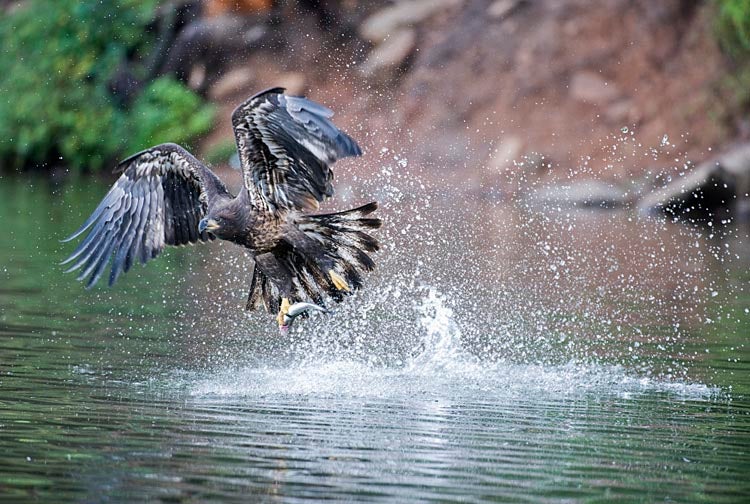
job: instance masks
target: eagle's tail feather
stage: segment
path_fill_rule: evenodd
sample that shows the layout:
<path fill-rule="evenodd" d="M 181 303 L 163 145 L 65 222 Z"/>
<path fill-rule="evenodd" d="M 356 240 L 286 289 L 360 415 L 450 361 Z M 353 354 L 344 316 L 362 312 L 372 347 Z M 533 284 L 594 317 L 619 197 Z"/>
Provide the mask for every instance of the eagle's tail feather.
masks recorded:
<path fill-rule="evenodd" d="M 308 301 L 324 307 L 325 295 L 337 302 L 341 301 L 345 295 L 356 290 L 362 286 L 362 273 L 373 270 L 375 265 L 368 253 L 376 251 L 380 248 L 377 240 L 368 234 L 369 230 L 379 228 L 382 224 L 381 220 L 370 216 L 378 207 L 374 202 L 357 208 L 337 213 L 301 216 L 297 224 L 299 229 L 318 244 L 322 253 L 316 257 L 310 257 L 292 250 L 277 258 L 286 268 L 293 278 L 290 302 Z M 279 308 L 280 293 L 273 283 L 255 265 L 246 309 L 251 310 L 263 306 L 270 313 L 275 313 Z M 324 266 L 328 263 L 332 263 L 333 277 Z M 342 289 L 339 281 L 343 279 L 350 290 Z"/>
<path fill-rule="evenodd" d="M 278 311 L 280 301 L 278 289 L 260 269 L 255 263 L 253 269 L 250 288 L 245 310 L 253 310 L 260 307 L 264 307 L 269 313 L 274 313 Z"/>
<path fill-rule="evenodd" d="M 279 259 L 293 277 L 292 290 L 289 302 L 308 301 L 324 307 L 324 293 L 328 294 L 339 302 L 343 296 L 335 289 L 332 283 L 328 287 L 326 278 L 318 267 L 313 264 L 307 264 L 300 255 L 290 253 Z M 249 293 L 245 309 L 249 311 L 264 307 L 268 313 L 276 313 L 280 306 L 280 292 L 273 282 L 255 265 L 253 271 Z"/>
<path fill-rule="evenodd" d="M 310 238 L 314 239 L 323 246 L 326 256 L 333 261 L 333 275 L 327 271 L 323 274 L 316 275 L 315 279 L 319 287 L 329 293 L 336 301 L 340 301 L 346 293 L 359 289 L 362 285 L 362 273 L 374 270 L 374 262 L 367 253 L 379 250 L 379 243 L 368 232 L 381 226 L 382 220 L 370 216 L 377 208 L 377 203 L 373 202 L 360 207 L 337 213 L 304 216 L 298 227 Z"/>

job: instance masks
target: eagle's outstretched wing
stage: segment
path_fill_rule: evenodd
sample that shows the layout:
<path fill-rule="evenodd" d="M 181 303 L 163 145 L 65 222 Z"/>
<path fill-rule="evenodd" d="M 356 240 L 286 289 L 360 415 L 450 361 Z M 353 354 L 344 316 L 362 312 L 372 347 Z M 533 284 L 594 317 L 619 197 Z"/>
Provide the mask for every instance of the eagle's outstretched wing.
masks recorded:
<path fill-rule="evenodd" d="M 334 113 L 321 105 L 304 98 L 284 95 L 284 88 L 274 88 L 262 92 L 250 98 L 234 110 L 232 120 L 244 178 L 244 184 L 251 202 L 255 205 L 273 211 L 284 209 L 312 210 L 317 208 L 319 203 L 333 194 L 331 165 L 340 158 L 361 155 L 361 150 L 354 140 L 336 128 L 329 119 Z"/>
<path fill-rule="evenodd" d="M 227 189 L 215 174 L 179 145 L 166 143 L 138 153 L 121 162 L 118 168 L 122 174 L 92 214 L 75 233 L 63 241 L 73 240 L 91 228 L 86 237 L 62 264 L 76 261 L 66 272 L 82 269 L 77 280 L 89 277 L 86 287 L 90 287 L 98 281 L 110 259 L 114 255 L 109 281 L 111 286 L 123 271 L 128 271 L 137 258 L 144 263 L 157 256 L 168 245 L 181 245 L 214 239 L 210 234 L 198 232 L 199 221 L 205 216 L 210 201 L 218 195 L 229 195 Z"/>

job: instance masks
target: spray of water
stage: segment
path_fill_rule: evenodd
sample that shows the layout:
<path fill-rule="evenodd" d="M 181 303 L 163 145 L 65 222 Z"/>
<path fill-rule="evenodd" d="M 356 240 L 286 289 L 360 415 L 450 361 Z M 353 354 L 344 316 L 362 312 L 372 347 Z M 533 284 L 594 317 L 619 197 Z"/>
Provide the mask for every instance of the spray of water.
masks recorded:
<path fill-rule="evenodd" d="M 297 396 L 402 400 L 407 397 L 438 398 L 472 395 L 487 400 L 512 401 L 532 395 L 542 399 L 584 397 L 588 394 L 609 395 L 625 398 L 644 393 L 666 393 L 682 399 L 701 400 L 715 397 L 720 391 L 702 384 L 670 381 L 635 374 L 618 365 L 601 365 L 572 361 L 562 365 L 518 364 L 503 362 L 487 362 L 463 348 L 460 329 L 443 296 L 433 288 L 428 287 L 416 310 L 420 320 L 416 328 L 421 344 L 420 351 L 398 365 L 377 364 L 350 356 L 346 358 L 332 353 L 310 355 L 282 365 L 262 362 L 209 372 L 189 373 L 180 376 L 194 398 L 281 397 L 287 398 Z"/>
<path fill-rule="evenodd" d="M 700 232 L 686 228 L 678 234 L 665 232 L 665 223 L 641 218 L 629 211 L 606 215 L 567 209 L 535 209 L 525 205 L 500 204 L 426 178 L 397 153 L 382 148 L 379 174 L 367 180 L 339 186 L 339 208 L 374 198 L 380 202 L 385 225 L 379 236 L 384 249 L 376 256 L 377 270 L 368 278 L 366 288 L 338 306 L 333 316 L 314 316 L 296 325 L 286 336 L 279 336 L 266 316 L 237 312 L 237 298 L 216 299 L 219 292 L 235 292 L 247 279 L 227 274 L 194 295 L 219 303 L 223 335 L 215 335 L 217 319 L 205 317 L 187 322 L 179 330 L 179 339 L 200 351 L 186 381 L 193 395 L 345 394 L 355 396 L 454 392 L 464 390 L 499 395 L 664 392 L 704 397 L 717 391 L 691 379 L 684 344 L 690 323 L 706 316 L 693 293 L 707 288 L 698 273 L 707 256 Z M 246 270 L 247 257 L 226 248 L 222 257 L 234 271 Z M 622 138 L 634 150 L 630 134 Z"/>

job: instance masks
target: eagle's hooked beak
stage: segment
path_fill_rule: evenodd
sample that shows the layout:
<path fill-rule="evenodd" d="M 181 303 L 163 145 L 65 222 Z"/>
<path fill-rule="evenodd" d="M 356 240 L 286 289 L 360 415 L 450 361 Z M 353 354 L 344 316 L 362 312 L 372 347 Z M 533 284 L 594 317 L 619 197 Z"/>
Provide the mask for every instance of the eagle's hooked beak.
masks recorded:
<path fill-rule="evenodd" d="M 205 231 L 212 232 L 221 227 L 218 222 L 213 219 L 207 218 L 203 218 L 199 223 L 198 229 L 201 233 Z"/>

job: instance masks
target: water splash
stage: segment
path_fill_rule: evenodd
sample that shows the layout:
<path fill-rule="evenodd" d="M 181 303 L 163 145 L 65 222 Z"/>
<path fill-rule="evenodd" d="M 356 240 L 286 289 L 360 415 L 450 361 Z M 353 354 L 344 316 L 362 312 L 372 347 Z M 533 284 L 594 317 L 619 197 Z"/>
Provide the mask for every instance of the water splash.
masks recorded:
<path fill-rule="evenodd" d="M 426 295 L 417 309 L 420 316 L 419 323 L 422 335 L 423 350 L 410 360 L 405 367 L 405 372 L 417 374 L 428 374 L 443 371 L 449 372 L 465 368 L 467 364 L 475 364 L 479 361 L 463 349 L 461 343 L 462 332 L 454 319 L 454 312 L 447 304 L 446 298 L 433 287 L 428 287 Z"/>
<path fill-rule="evenodd" d="M 296 326 L 287 338 L 279 338 L 265 316 L 237 314 L 236 300 L 224 299 L 221 323 L 228 330 L 213 340 L 217 321 L 207 317 L 192 332 L 193 342 L 210 343 L 196 372 L 184 383 L 196 397 L 212 394 L 262 396 L 276 394 L 378 396 L 449 393 L 461 390 L 510 397 L 515 395 L 662 392 L 702 398 L 718 392 L 692 378 L 689 364 L 696 354 L 687 342 L 696 323 L 706 319 L 704 306 L 695 293 L 706 289 L 699 271 L 707 270 L 703 239 L 699 231 L 686 228 L 676 233 L 663 222 L 644 220 L 624 212 L 604 215 L 581 211 L 538 212 L 521 205 L 514 207 L 444 192 L 441 185 L 420 176 L 420 169 L 395 152 L 384 149 L 379 176 L 355 189 L 344 187 L 344 206 L 377 196 L 386 224 L 379 234 L 384 250 L 375 258 L 378 266 L 367 279 L 367 288 L 341 304 L 333 316 L 314 317 Z M 226 277 L 222 286 L 233 293 L 243 278 Z M 246 259 L 235 256 L 231 269 L 242 270 Z M 637 150 L 629 134 L 623 142 Z"/>
<path fill-rule="evenodd" d="M 305 357 L 284 365 L 271 365 L 263 362 L 210 372 L 183 372 L 174 376 L 194 399 L 225 397 L 229 398 L 246 397 L 264 398 L 297 396 L 407 400 L 411 397 L 442 398 L 474 396 L 480 401 L 509 401 L 534 396 L 545 400 L 607 395 L 628 399 L 639 394 L 665 393 L 684 400 L 707 400 L 715 398 L 721 393 L 718 389 L 698 383 L 668 381 L 657 378 L 635 375 L 621 366 L 601 365 L 572 361 L 555 366 L 501 362 L 486 362 L 464 349 L 461 342 L 462 333 L 445 296 L 430 286 L 416 309 L 420 316 L 418 328 L 422 349 L 400 366 L 374 365 L 363 360 L 338 358 L 334 355 Z"/>

